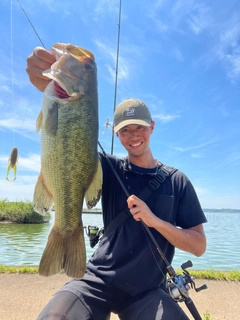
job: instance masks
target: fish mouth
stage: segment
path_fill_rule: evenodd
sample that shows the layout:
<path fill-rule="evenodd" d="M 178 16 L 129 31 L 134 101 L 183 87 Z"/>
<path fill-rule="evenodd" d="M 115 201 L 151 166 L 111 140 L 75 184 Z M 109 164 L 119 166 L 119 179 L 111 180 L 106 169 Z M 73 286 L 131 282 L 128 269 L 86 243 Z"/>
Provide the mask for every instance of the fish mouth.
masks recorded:
<path fill-rule="evenodd" d="M 66 91 L 55 81 L 54 82 L 54 88 L 56 97 L 60 99 L 66 99 L 70 98 L 70 97 Z"/>
<path fill-rule="evenodd" d="M 56 58 L 56 62 L 52 65 L 50 69 L 43 71 L 43 75 L 54 81 L 53 87 L 51 87 L 53 90 L 52 94 L 59 99 L 76 99 L 84 95 L 86 90 L 85 79 L 85 75 L 88 76 L 92 72 L 94 72 L 90 70 L 96 70 L 96 67 L 94 55 L 89 51 L 85 49 L 71 44 L 66 44 L 58 43 L 51 47 L 51 51 Z"/>

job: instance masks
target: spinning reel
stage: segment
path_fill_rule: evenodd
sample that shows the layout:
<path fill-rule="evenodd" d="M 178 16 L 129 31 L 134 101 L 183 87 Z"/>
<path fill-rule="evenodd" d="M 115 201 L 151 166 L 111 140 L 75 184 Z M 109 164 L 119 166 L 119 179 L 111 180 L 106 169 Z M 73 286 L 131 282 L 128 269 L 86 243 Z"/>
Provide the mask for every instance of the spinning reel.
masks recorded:
<path fill-rule="evenodd" d="M 104 227 L 100 228 L 96 226 L 95 226 L 87 225 L 89 226 L 84 226 L 86 233 L 89 239 L 91 248 L 94 248 L 97 243 L 99 242 L 102 237 L 104 233 Z"/>
<path fill-rule="evenodd" d="M 193 266 L 192 262 L 189 259 L 187 262 L 182 264 L 181 267 L 183 271 L 183 275 L 181 274 L 176 274 L 167 278 L 166 287 L 169 294 L 174 301 L 179 302 L 185 301 L 185 299 L 189 297 L 188 290 L 189 292 L 190 288 L 195 289 L 196 293 L 202 290 L 207 289 L 207 286 L 205 284 L 198 288 L 196 286 L 192 276 L 189 273 L 189 272 L 185 269 Z"/>

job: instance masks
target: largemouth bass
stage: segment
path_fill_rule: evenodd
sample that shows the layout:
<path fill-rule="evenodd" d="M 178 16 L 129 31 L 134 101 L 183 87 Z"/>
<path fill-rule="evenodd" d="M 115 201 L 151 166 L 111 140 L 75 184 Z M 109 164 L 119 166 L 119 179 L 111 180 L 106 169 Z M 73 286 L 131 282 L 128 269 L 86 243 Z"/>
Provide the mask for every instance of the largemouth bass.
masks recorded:
<path fill-rule="evenodd" d="M 97 151 L 98 131 L 98 105 L 97 82 L 97 68 L 93 54 L 87 50 L 70 44 L 58 44 L 52 46 L 51 51 L 55 56 L 57 60 L 52 66 L 50 70 L 46 70 L 43 74 L 53 80 L 44 91 L 42 109 L 37 120 L 37 131 L 42 130 L 41 137 L 41 171 L 34 192 L 34 202 L 35 210 L 42 214 L 49 213 L 54 203 L 55 211 L 55 222 L 49 235 L 47 244 L 42 256 L 39 267 L 39 274 L 46 276 L 54 275 L 63 269 L 68 276 L 76 278 L 82 277 L 86 269 L 86 251 L 85 247 L 83 225 L 81 217 L 84 197 L 88 208 L 94 207 L 100 198 L 102 182 L 102 173 Z"/>

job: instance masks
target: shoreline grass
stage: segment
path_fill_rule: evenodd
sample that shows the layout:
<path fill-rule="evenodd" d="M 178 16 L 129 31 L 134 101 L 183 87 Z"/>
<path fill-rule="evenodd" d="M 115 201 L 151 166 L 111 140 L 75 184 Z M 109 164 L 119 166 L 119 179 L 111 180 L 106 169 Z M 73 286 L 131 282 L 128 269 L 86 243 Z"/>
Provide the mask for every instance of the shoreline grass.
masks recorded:
<path fill-rule="evenodd" d="M 205 279 L 210 280 L 229 281 L 240 282 L 240 270 L 223 271 L 217 270 L 191 270 L 189 274 L 195 278 L 193 279 Z M 8 274 L 12 273 L 27 274 L 38 274 L 38 266 L 33 266 L 29 267 L 25 266 L 10 266 L 0 265 L 0 274 Z M 176 270 L 177 274 L 183 272 L 180 270 Z M 63 273 L 65 272 L 60 272 Z"/>
<path fill-rule="evenodd" d="M 21 223 L 25 224 L 38 223 L 43 223 L 48 222 L 50 218 L 50 214 L 43 216 L 34 211 L 34 207 L 32 202 L 28 201 L 21 201 L 11 202 L 6 199 L 2 199 L 4 200 L 0 200 L 0 223 Z"/>

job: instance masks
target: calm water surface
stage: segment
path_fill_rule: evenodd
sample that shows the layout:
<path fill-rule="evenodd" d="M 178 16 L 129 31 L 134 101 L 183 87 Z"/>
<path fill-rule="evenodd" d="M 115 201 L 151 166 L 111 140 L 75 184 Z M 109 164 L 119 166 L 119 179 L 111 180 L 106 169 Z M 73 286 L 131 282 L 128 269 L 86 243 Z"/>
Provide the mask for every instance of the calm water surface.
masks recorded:
<path fill-rule="evenodd" d="M 190 254 L 181 251 L 177 249 L 175 257 L 172 264 L 174 268 L 179 268 L 182 263 L 188 260 L 192 260 L 194 269 L 240 270 L 240 237 L 239 233 L 240 227 L 240 213 L 209 212 L 205 211 L 208 221 L 205 225 L 205 230 L 208 242 L 206 253 L 202 257 L 198 258 Z M 39 264 L 43 251 L 47 242 L 47 238 L 53 224 L 54 214 L 49 223 L 43 224 L 0 224 L 0 264 L 4 265 L 21 266 L 30 266 Z M 83 219 L 84 225 L 91 225 L 102 226 L 102 218 L 101 214 L 83 214 Z M 85 238 L 88 259 L 95 250 L 90 247 L 88 237 Z"/>

